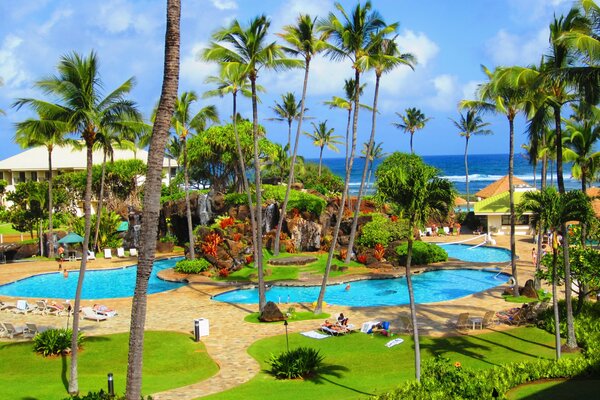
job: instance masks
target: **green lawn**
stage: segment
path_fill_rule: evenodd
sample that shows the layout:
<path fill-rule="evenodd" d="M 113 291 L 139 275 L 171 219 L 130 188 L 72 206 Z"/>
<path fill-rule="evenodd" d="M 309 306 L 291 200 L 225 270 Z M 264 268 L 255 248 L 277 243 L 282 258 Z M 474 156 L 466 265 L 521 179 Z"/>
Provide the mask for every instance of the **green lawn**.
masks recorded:
<path fill-rule="evenodd" d="M 591 399 L 597 399 L 600 386 L 600 380 L 586 379 L 574 379 L 570 380 L 559 379 L 555 380 L 545 380 L 538 382 L 533 382 L 523 385 L 517 387 L 507 393 L 508 400 L 536 400 L 555 399 L 568 400 Z"/>
<path fill-rule="evenodd" d="M 18 235 L 22 232 L 20 232 L 12 228 L 12 224 L 10 223 L 1 223 L 0 226 L 0 234 L 11 234 Z M 29 233 L 24 233 L 24 234 L 28 239 L 29 237 Z"/>
<path fill-rule="evenodd" d="M 290 347 L 307 346 L 319 349 L 325 357 L 325 361 L 328 365 L 325 373 L 313 380 L 277 380 L 264 371 L 247 383 L 228 391 L 207 397 L 209 399 L 275 399 L 279 400 L 294 399 L 360 399 L 390 390 L 407 380 L 414 379 L 414 360 L 412 338 L 405 335 L 398 336 L 406 340 L 401 344 L 388 349 L 385 345 L 390 338 L 355 333 L 341 337 L 333 337 L 321 340 L 310 339 L 298 334 L 289 335 Z M 522 327 L 510 331 L 496 332 L 479 335 L 441 338 L 421 337 L 422 358 L 428 358 L 434 355 L 442 354 L 453 362 L 459 361 L 464 367 L 479 368 L 487 368 L 513 361 L 535 360 L 540 357 L 550 359 L 554 358 L 553 336 L 542 330 L 532 327 Z M 285 335 L 257 341 L 248 349 L 249 353 L 259 361 L 263 370 L 268 368 L 266 361 L 272 353 L 278 353 L 286 349 Z"/>
<path fill-rule="evenodd" d="M 148 394 L 191 384 L 205 379 L 217 373 L 218 367 L 207 354 L 203 344 L 194 342 L 189 335 L 172 332 L 146 332 L 145 336 L 143 378 L 143 393 Z M 33 352 L 31 342 L 20 342 L 16 343 L 0 343 L 0 399 L 63 399 L 67 396 L 70 362 L 70 356 L 45 358 Z M 127 363 L 128 341 L 129 333 L 95 337 L 86 337 L 79 358 L 79 385 L 81 394 L 85 394 L 90 391 L 106 390 L 108 372 L 114 373 L 115 393 L 124 393 Z"/>

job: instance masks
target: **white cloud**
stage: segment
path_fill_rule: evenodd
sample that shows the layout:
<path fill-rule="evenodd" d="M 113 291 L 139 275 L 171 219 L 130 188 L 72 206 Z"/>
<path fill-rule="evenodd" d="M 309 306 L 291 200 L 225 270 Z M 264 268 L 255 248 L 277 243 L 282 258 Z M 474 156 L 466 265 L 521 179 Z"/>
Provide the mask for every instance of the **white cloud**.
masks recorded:
<path fill-rule="evenodd" d="M 426 67 L 429 62 L 438 54 L 439 48 L 437 44 L 427 37 L 427 35 L 421 32 L 416 33 L 411 30 L 406 30 L 398 36 L 397 41 L 401 52 L 406 53 L 411 53 L 417 58 L 417 67 Z"/>
<path fill-rule="evenodd" d="M 97 10 L 90 10 L 96 13 L 92 23 L 110 34 L 121 34 L 130 30 L 146 34 L 152 34 L 158 26 L 164 24 L 163 11 L 157 7 L 151 7 L 144 3 L 138 4 L 132 3 L 125 0 L 110 0 L 100 4 Z"/>
<path fill-rule="evenodd" d="M 211 2 L 215 8 L 219 9 L 220 10 L 234 10 L 238 8 L 238 4 L 233 0 L 211 0 Z"/>
<path fill-rule="evenodd" d="M 508 4 L 512 13 L 512 17 L 515 21 L 526 22 L 542 21 L 547 22 L 549 18 L 551 18 L 553 13 L 560 14 L 564 8 L 564 11 L 574 3 L 572 0 L 529 0 L 525 1 L 521 0 L 509 0 Z"/>
<path fill-rule="evenodd" d="M 2 76 L 8 88 L 15 88 L 20 86 L 29 80 L 22 62 L 19 56 L 19 48 L 23 42 L 23 38 L 10 34 L 5 37 L 5 38 L 0 47 L 0 76 Z"/>
<path fill-rule="evenodd" d="M 180 87 L 190 87 L 197 88 L 204 85 L 204 80 L 209 76 L 218 75 L 219 69 L 217 63 L 209 63 L 201 61 L 198 57 L 202 50 L 207 47 L 207 43 L 203 42 L 195 42 L 192 46 L 190 51 L 181 58 L 180 74 L 181 82 Z"/>
<path fill-rule="evenodd" d="M 538 31 L 534 36 L 526 37 L 510 33 L 503 29 L 500 31 L 486 43 L 486 51 L 496 65 L 524 65 L 532 63 L 538 63 L 542 54 L 548 49 L 548 30 L 545 28 Z"/>
<path fill-rule="evenodd" d="M 49 20 L 48 20 L 39 27 L 39 32 L 42 34 L 47 34 L 56 24 L 65 19 L 73 15 L 73 9 L 59 9 L 53 12 Z"/>
<path fill-rule="evenodd" d="M 460 93 L 459 85 L 456 76 L 445 74 L 434 77 L 431 82 L 435 90 L 436 94 L 427 101 L 435 109 L 441 111 L 449 111 L 455 109 L 458 100 L 458 96 Z"/>
<path fill-rule="evenodd" d="M 480 81 L 470 81 L 463 85 L 462 92 L 462 99 L 471 100 L 476 98 L 476 92 L 479 86 L 482 82 Z"/>

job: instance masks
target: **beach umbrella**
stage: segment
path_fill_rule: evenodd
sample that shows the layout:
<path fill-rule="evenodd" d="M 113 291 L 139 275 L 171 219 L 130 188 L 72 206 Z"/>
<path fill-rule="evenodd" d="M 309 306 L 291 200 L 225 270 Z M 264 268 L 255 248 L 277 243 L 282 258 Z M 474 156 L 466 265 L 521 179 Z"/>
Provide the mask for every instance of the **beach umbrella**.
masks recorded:
<path fill-rule="evenodd" d="M 75 233 L 71 232 L 61 239 L 57 242 L 61 244 L 66 244 L 81 243 L 85 240 L 83 237 Z"/>

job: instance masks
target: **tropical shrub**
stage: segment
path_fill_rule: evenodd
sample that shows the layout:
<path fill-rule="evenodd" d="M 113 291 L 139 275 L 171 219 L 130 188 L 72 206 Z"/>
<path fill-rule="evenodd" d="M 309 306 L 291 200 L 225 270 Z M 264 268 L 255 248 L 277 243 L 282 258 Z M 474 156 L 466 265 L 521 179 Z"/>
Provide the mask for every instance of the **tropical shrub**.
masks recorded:
<path fill-rule="evenodd" d="M 314 163 L 305 163 L 304 170 L 301 174 L 297 174 L 296 178 L 303 183 L 305 188 L 315 190 L 324 195 L 328 195 L 334 193 L 340 193 L 343 191 L 344 185 L 342 178 L 336 175 L 326 166 L 322 166 L 321 176 L 318 175 L 318 164 Z"/>
<path fill-rule="evenodd" d="M 323 365 L 324 356 L 320 354 L 319 350 L 305 347 L 298 348 L 284 352 L 276 356 L 273 354 L 268 362 L 271 367 L 270 373 L 280 379 L 291 379 L 310 376 L 318 373 L 318 371 Z"/>
<path fill-rule="evenodd" d="M 214 256 L 212 257 L 217 257 L 217 253 L 218 245 L 223 242 L 223 238 L 217 232 L 212 232 L 205 236 L 204 241 L 201 246 L 204 254 Z"/>
<path fill-rule="evenodd" d="M 106 391 L 105 393 L 102 389 L 98 392 L 90 392 L 86 395 L 77 395 L 63 399 L 64 400 L 126 400 L 126 398 L 123 394 L 122 396 L 118 395 L 109 395 Z M 141 396 L 141 400 L 150 400 L 154 399 L 150 396 L 146 397 Z"/>
<path fill-rule="evenodd" d="M 247 205 L 248 203 L 248 198 L 246 193 L 229 193 L 224 196 L 225 198 L 225 202 L 228 206 L 232 206 Z M 253 197 L 253 202 L 255 202 L 255 197 L 253 194 L 252 199 Z"/>
<path fill-rule="evenodd" d="M 414 241 L 413 246 L 411 264 L 416 265 L 423 265 L 438 262 L 448 261 L 448 254 L 443 248 L 434 244 L 418 241 Z M 403 266 L 406 262 L 407 250 L 407 243 L 403 243 L 395 249 L 399 257 L 399 264 Z"/>
<path fill-rule="evenodd" d="M 581 312 L 574 316 L 575 333 L 579 346 L 586 348 L 600 346 L 600 303 L 585 301 L 583 305 Z M 555 333 L 555 329 L 553 308 L 551 307 L 538 313 L 537 326 L 553 334 Z M 561 336 L 566 336 L 566 304 L 564 300 L 559 300 L 559 321 Z M 573 303 L 577 302 L 574 298 Z"/>
<path fill-rule="evenodd" d="M 176 272 L 190 274 L 197 274 L 207 270 L 212 266 L 206 259 L 200 258 L 201 259 L 187 260 L 181 260 L 177 262 L 174 268 L 175 273 Z"/>
<path fill-rule="evenodd" d="M 409 232 L 407 224 L 405 220 L 399 220 L 393 221 L 383 214 L 376 213 L 372 215 L 372 220 L 364 225 L 362 228 L 361 234 L 357 239 L 357 244 L 369 247 L 373 247 L 377 244 L 382 244 L 385 248 L 391 241 L 399 240 L 407 237 Z"/>
<path fill-rule="evenodd" d="M 72 329 L 49 329 L 36 335 L 33 339 L 33 350 L 38 353 L 42 354 L 44 356 L 56 355 L 60 354 L 71 347 L 72 333 Z M 83 337 L 81 332 L 78 337 L 78 346 L 82 343 Z"/>
<path fill-rule="evenodd" d="M 308 193 L 292 190 L 290 193 L 288 204 L 288 209 L 297 209 L 300 211 L 308 211 L 318 216 L 321 214 L 327 204 L 325 200 L 320 197 Z M 264 185 L 263 188 L 262 195 L 264 200 L 276 200 L 279 204 L 283 202 L 286 190 L 286 187 L 280 186 Z"/>

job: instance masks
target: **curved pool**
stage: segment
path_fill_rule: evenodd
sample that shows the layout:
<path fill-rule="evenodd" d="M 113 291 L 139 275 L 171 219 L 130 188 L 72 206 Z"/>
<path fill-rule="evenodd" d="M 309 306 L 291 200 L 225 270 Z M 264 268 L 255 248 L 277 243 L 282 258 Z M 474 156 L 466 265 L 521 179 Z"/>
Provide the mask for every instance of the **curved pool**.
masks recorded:
<path fill-rule="evenodd" d="M 449 257 L 464 261 L 473 262 L 491 263 L 498 262 L 507 262 L 511 260 L 511 253 L 509 250 L 497 247 L 482 246 L 478 246 L 462 244 L 455 244 L 435 243 L 447 251 Z"/>
<path fill-rule="evenodd" d="M 506 283 L 509 275 L 482 270 L 458 269 L 456 270 L 437 270 L 414 275 L 412 279 L 415 298 L 416 303 L 432 303 L 460 298 Z M 328 285 L 324 301 L 329 304 L 360 307 L 371 306 L 390 306 L 408 304 L 409 300 L 405 276 L 401 278 L 369 280 L 363 280 L 350 283 L 350 289 L 346 291 L 346 284 Z M 294 287 L 273 286 L 266 291 L 266 299 L 277 303 L 298 302 L 310 303 L 316 301 L 320 290 L 320 286 Z M 214 300 L 225 302 L 253 304 L 258 303 L 258 289 L 241 289 L 227 292 L 213 297 Z"/>
<path fill-rule="evenodd" d="M 63 273 L 59 271 L 37 275 L 0 286 L 0 295 L 17 297 L 40 298 L 59 298 L 70 299 L 74 298 L 79 274 L 79 270 L 69 270 L 68 278 L 63 278 Z M 82 299 L 99 299 L 129 297 L 133 296 L 135 285 L 137 265 L 115 269 L 91 270 L 86 270 L 82 291 Z M 178 288 L 185 285 L 185 283 L 165 281 L 157 277 L 157 273 L 164 269 L 171 268 L 183 257 L 155 261 L 148 285 L 148 294 L 158 293 Z"/>

